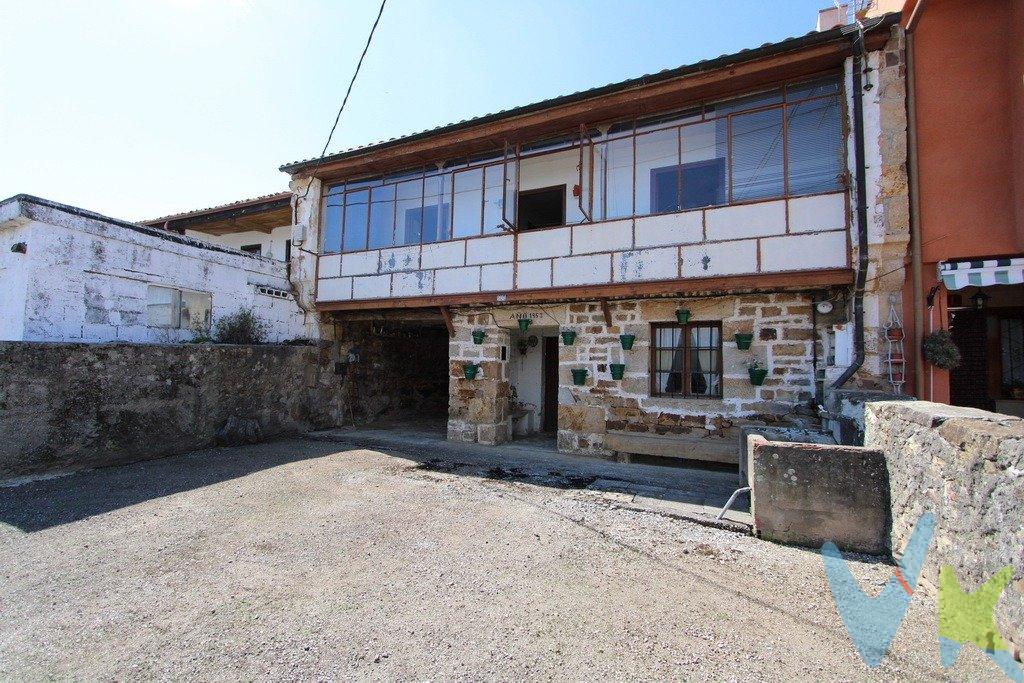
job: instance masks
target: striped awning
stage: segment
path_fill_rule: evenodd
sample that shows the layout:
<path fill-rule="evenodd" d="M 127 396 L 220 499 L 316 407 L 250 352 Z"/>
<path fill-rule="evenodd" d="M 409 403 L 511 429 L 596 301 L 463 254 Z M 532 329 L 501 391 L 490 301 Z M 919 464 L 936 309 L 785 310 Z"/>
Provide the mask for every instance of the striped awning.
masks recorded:
<path fill-rule="evenodd" d="M 978 287 L 996 285 L 1024 284 L 1024 257 L 1015 257 L 974 261 L 952 262 L 944 262 L 939 264 L 939 275 L 946 288 L 951 291 L 973 286 Z"/>

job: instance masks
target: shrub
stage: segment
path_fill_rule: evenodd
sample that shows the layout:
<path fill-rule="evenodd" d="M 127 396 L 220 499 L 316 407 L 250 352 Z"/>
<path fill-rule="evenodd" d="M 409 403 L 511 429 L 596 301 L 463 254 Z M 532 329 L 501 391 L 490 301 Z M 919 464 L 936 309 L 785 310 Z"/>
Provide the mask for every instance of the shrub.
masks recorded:
<path fill-rule="evenodd" d="M 267 334 L 267 325 L 249 308 L 242 308 L 234 313 L 219 318 L 215 323 L 212 337 L 216 343 L 225 344 L 260 344 L 264 342 Z"/>
<path fill-rule="evenodd" d="M 947 330 L 939 330 L 924 336 L 922 343 L 922 349 L 925 360 L 935 367 L 946 370 L 958 367 L 961 363 L 961 355 Z"/>

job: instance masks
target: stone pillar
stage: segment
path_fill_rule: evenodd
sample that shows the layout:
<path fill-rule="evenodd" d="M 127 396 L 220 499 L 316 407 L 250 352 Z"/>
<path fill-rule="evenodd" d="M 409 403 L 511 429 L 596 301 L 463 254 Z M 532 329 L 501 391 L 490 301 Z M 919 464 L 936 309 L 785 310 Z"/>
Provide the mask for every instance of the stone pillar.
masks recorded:
<path fill-rule="evenodd" d="M 449 362 L 450 366 L 448 440 L 495 445 L 509 441 L 509 381 L 507 361 L 502 359 L 502 347 L 506 347 L 506 360 L 510 337 L 509 332 L 497 326 L 489 313 L 452 316 L 457 335 L 449 343 Z M 469 363 L 480 364 L 476 379 L 465 379 L 464 365 Z M 475 344 L 471 335 L 474 330 L 483 330 L 485 336 L 482 344 Z"/>

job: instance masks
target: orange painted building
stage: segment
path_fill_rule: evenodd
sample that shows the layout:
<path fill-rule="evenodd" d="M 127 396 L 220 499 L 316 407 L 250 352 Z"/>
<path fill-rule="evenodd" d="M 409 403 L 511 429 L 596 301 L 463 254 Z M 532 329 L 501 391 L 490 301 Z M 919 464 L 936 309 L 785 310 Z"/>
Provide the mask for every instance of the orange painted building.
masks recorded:
<path fill-rule="evenodd" d="M 904 301 L 905 325 L 908 335 L 908 391 L 926 399 L 1005 412 L 1024 414 L 1024 255 L 1024 0 L 907 0 L 901 13 L 908 40 L 908 107 L 911 119 L 909 167 L 914 233 L 908 257 L 909 264 Z M 942 328 L 949 330 L 963 358 L 960 366 L 947 372 L 921 358 L 921 337 Z"/>

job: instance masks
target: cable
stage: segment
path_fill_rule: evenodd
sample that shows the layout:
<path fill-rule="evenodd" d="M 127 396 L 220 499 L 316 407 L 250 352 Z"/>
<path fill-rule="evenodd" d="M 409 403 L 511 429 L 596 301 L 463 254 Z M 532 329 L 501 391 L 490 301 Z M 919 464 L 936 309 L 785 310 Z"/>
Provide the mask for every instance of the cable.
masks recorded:
<path fill-rule="evenodd" d="M 342 113 L 346 105 L 361 67 L 381 18 L 387 0 L 382 0 L 378 13 L 369 33 L 366 43 L 360 56 L 329 134 L 322 151 L 313 168 L 309 173 L 311 180 L 299 201 L 305 200 L 312 185 L 312 179 L 321 165 L 339 122 Z"/>

